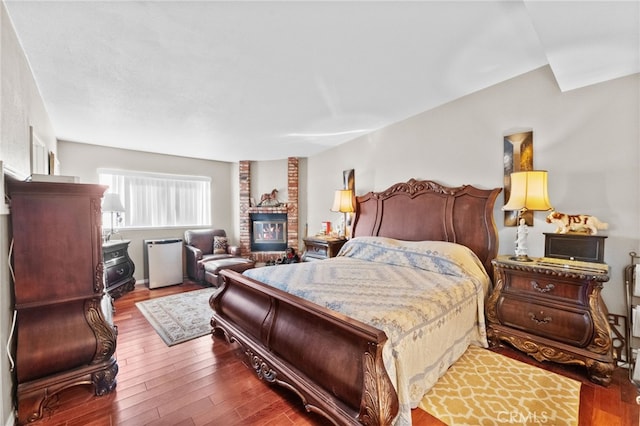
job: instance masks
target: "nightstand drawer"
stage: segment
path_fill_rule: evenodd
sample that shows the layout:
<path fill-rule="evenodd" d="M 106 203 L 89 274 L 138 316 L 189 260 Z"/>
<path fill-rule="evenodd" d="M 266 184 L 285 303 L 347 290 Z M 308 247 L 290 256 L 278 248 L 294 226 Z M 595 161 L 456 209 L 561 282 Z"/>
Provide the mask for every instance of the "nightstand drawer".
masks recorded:
<path fill-rule="evenodd" d="M 110 262 L 112 263 L 124 258 L 128 255 L 127 249 L 127 245 L 121 244 L 112 244 L 112 247 L 103 247 L 103 259 L 105 263 Z"/>
<path fill-rule="evenodd" d="M 324 258 L 328 257 L 327 254 L 327 246 L 322 246 L 312 245 L 314 246 L 306 247 L 306 251 L 308 252 L 308 256 L 310 256 L 320 258 Z"/>
<path fill-rule="evenodd" d="M 585 290 L 588 289 L 581 282 L 562 280 L 554 276 L 547 276 L 543 274 L 534 274 L 522 273 L 520 274 L 507 274 L 505 277 L 505 284 L 504 291 L 510 293 L 514 293 L 534 295 L 539 297 L 556 299 L 577 306 L 586 306 L 588 302 Z"/>
<path fill-rule="evenodd" d="M 346 242 L 346 239 L 313 237 L 303 238 L 305 246 L 305 251 L 301 260 L 304 261 L 320 260 L 335 257 L 342 247 Z"/>
<path fill-rule="evenodd" d="M 112 284 L 116 283 L 121 280 L 125 278 L 130 278 L 133 273 L 133 264 L 128 259 L 124 258 L 122 262 L 121 262 L 110 265 L 106 268 L 106 279 L 107 283 Z"/>
<path fill-rule="evenodd" d="M 588 344 L 592 336 L 593 325 L 590 316 L 587 311 L 578 311 L 572 312 L 555 308 L 541 304 L 533 303 L 504 296 L 498 303 L 498 315 L 502 324 L 547 338 L 563 342 L 573 346 L 584 347 Z"/>
<path fill-rule="evenodd" d="M 103 255 L 105 263 L 106 262 L 108 262 L 120 259 L 120 258 L 124 258 L 127 253 L 128 252 L 124 249 L 116 249 L 112 251 L 105 251 Z"/>

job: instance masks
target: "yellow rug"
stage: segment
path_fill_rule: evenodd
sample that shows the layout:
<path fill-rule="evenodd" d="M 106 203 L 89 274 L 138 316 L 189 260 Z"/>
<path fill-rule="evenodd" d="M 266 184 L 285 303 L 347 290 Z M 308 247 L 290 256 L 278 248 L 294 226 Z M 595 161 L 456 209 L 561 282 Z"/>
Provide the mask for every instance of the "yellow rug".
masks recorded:
<path fill-rule="evenodd" d="M 573 426 L 578 425 L 578 417 L 581 382 L 538 368 L 476 346 L 471 346 L 459 360 L 455 363 L 422 400 L 419 407 L 450 426 L 512 425 L 540 425 Z"/>

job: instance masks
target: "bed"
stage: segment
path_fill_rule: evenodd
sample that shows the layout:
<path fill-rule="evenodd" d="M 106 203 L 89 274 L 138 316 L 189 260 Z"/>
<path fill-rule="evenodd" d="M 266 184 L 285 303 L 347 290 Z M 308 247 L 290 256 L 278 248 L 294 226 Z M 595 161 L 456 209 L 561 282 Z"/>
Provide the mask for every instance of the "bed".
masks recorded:
<path fill-rule="evenodd" d="M 224 283 L 210 299 L 214 336 L 222 335 L 241 344 L 259 378 L 291 389 L 301 398 L 306 409 L 323 415 L 336 424 L 407 425 L 411 423 L 411 410 L 424 393 L 471 344 L 486 346 L 484 319 L 484 301 L 490 281 L 491 261 L 497 253 L 497 232 L 493 218 L 493 207 L 500 188 L 487 190 L 471 186 L 447 187 L 432 181 L 411 179 L 380 192 L 372 192 L 356 198 L 356 211 L 351 240 L 344 246 L 337 257 L 315 262 L 259 268 L 241 274 L 230 271 L 222 272 Z M 435 306 L 423 311 L 422 299 L 432 293 Z M 401 294 L 409 295 L 409 307 L 395 298 Z M 396 318 L 385 311 L 383 305 L 391 306 Z M 367 269 L 372 262 L 377 269 Z"/>

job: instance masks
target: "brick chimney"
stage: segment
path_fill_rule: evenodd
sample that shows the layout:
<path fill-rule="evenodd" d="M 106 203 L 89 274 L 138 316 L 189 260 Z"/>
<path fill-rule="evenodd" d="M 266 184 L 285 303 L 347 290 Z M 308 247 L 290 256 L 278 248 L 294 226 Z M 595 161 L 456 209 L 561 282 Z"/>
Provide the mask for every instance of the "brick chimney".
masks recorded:
<path fill-rule="evenodd" d="M 251 193 L 251 174 L 250 161 L 240 161 L 239 166 L 240 240 L 241 255 L 252 259 L 257 262 L 266 262 L 271 260 L 275 260 L 284 256 L 284 251 L 270 252 L 251 252 L 251 232 L 250 228 L 251 224 L 250 217 L 251 213 L 287 213 L 287 242 L 289 247 L 293 247 L 298 253 L 298 226 L 299 220 L 298 216 L 299 190 L 299 160 L 295 157 L 289 157 L 287 170 L 288 176 L 288 201 L 277 207 L 259 207 L 250 205 Z"/>

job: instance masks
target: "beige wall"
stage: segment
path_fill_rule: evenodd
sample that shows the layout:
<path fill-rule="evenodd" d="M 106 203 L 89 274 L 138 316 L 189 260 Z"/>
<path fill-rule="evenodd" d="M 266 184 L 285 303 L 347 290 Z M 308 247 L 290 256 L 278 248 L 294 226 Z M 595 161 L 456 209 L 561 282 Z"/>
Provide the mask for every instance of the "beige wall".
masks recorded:
<path fill-rule="evenodd" d="M 4 3 L 0 4 L 0 159 L 3 163 L 4 172 L 18 179 L 23 179 L 30 175 L 30 126 L 41 142 L 45 143 L 47 151 L 56 152 L 56 140 L 50 120 L 27 61 L 6 12 Z M 13 410 L 12 395 L 14 386 L 7 356 L 6 345 L 11 325 L 12 311 L 12 293 L 10 285 L 10 273 L 7 260 L 9 247 L 8 233 L 9 229 L 9 216 L 0 213 L 0 402 L 0 422 L 6 425 L 13 424 Z"/>
<path fill-rule="evenodd" d="M 288 159 L 281 159 L 283 160 L 263 161 L 259 162 L 255 161 L 251 162 L 250 166 L 251 174 L 251 195 L 256 202 L 260 202 L 260 198 L 262 194 L 269 193 L 274 189 L 278 190 L 277 198 L 281 202 L 287 202 L 288 198 L 288 182 L 287 177 Z"/>
<path fill-rule="evenodd" d="M 534 168 L 549 170 L 549 198 L 558 211 L 592 214 L 611 224 L 605 246 L 605 261 L 611 266 L 611 278 L 602 293 L 611 313 L 623 314 L 625 310 L 622 275 L 624 266 L 630 262 L 628 253 L 633 250 L 640 253 L 640 132 L 640 74 L 564 93 L 560 92 L 549 68 L 544 67 L 395 124 L 308 159 L 308 218 L 310 232 L 317 232 L 323 220 L 339 220 L 338 214 L 329 212 L 332 193 L 342 183 L 342 170 L 355 168 L 356 193 L 361 194 L 371 190 L 383 190 L 393 183 L 414 178 L 432 179 L 448 185 L 472 184 L 486 188 L 501 187 L 503 176 L 503 136 L 518 128 L 533 128 Z M 553 232 L 554 227 L 544 222 L 545 214 L 536 211 L 534 227 L 529 230 L 530 256 L 542 256 L 544 252 L 544 232 Z M 499 228 L 501 253 L 513 253 L 515 246 L 515 228 L 504 228 L 501 207 L 505 202 L 500 194 L 494 215 Z"/>
<path fill-rule="evenodd" d="M 232 163 L 146 153 L 136 151 L 63 141 L 58 141 L 58 152 L 61 174 L 80 177 L 80 183 L 98 183 L 97 169 L 102 167 L 129 170 L 175 174 L 207 176 L 211 178 L 212 227 L 226 229 L 232 244 L 238 244 L 238 235 L 235 231 L 237 222 L 233 216 L 234 206 L 238 204 L 237 190 L 235 191 L 237 177 L 233 174 L 234 168 Z M 130 240 L 129 254 L 136 266 L 134 276 L 137 281 L 142 281 L 145 275 L 143 249 L 143 240 L 148 239 L 175 237 L 183 238 L 185 227 L 146 230 L 142 229 L 129 230 L 125 229 L 120 231 L 120 235 L 123 239 Z"/>

